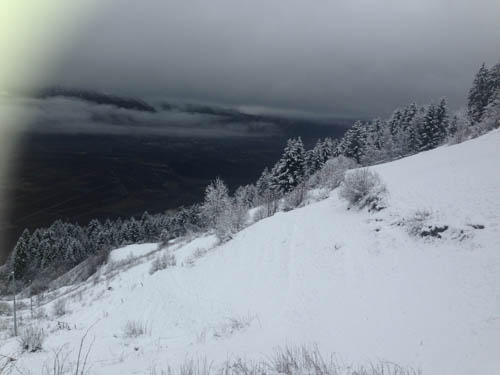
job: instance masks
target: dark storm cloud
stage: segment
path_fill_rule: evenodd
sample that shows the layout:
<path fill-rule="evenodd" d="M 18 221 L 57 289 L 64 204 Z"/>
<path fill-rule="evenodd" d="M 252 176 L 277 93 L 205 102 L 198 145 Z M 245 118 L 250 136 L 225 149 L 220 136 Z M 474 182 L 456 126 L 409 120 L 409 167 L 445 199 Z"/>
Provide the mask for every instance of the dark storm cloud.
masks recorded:
<path fill-rule="evenodd" d="M 248 1 L 236 0 L 174 0 L 162 1 L 110 0 L 101 4 L 78 39 L 74 40 L 51 79 L 53 83 L 69 84 L 149 97 L 164 95 L 238 105 L 249 105 L 331 113 L 341 116 L 382 115 L 412 100 L 423 103 L 446 96 L 454 108 L 464 104 L 466 92 L 481 62 L 493 63 L 500 58 L 498 43 L 500 39 L 500 3 L 496 0 L 424 0 L 400 1 L 339 0 L 335 1 L 259 0 Z"/>
<path fill-rule="evenodd" d="M 119 108 L 109 105 L 101 105 L 78 100 L 58 97 L 42 99 L 28 97 L 4 96 L 0 97 L 0 112 L 12 112 L 24 114 L 21 122 L 25 131 L 42 133 L 73 134 L 152 134 L 183 137 L 211 137 L 260 136 L 276 134 L 280 131 L 279 127 L 274 123 L 265 119 L 252 116 L 246 118 L 237 117 L 245 115 L 235 111 L 233 115 L 220 115 L 203 112 L 189 111 L 180 106 L 167 110 L 162 110 L 152 113 Z M 213 107 L 199 107 L 192 108 L 215 108 Z"/>
<path fill-rule="evenodd" d="M 251 114 L 252 109 L 239 110 L 235 108 L 216 107 L 197 103 L 167 104 L 163 100 L 158 106 L 158 110 L 154 112 L 144 112 L 116 107 L 112 105 L 97 104 L 79 100 L 60 97 L 42 99 L 38 98 L 0 95 L 0 113 L 14 112 L 22 114 L 22 118 L 15 123 L 22 125 L 25 131 L 41 133 L 74 134 L 147 134 L 183 137 L 246 137 L 279 134 L 286 130 L 284 125 L 288 126 L 307 123 L 324 124 L 324 119 L 302 120 L 301 114 L 287 113 L 287 117 L 283 117 L 284 114 L 263 115 Z M 262 109 L 253 109 L 253 112 L 263 112 Z M 7 118 L 2 121 L 8 122 Z M 336 123 L 342 125 L 341 121 Z"/>

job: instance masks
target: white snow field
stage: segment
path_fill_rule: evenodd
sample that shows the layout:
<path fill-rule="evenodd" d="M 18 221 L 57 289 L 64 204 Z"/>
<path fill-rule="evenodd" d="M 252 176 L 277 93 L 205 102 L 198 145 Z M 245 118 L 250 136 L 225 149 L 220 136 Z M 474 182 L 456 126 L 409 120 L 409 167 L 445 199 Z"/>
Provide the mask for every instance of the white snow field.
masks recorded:
<path fill-rule="evenodd" d="M 218 246 L 212 235 L 172 245 L 171 250 L 177 259 L 177 266 L 149 274 L 151 261 L 164 250 L 139 258 L 139 263 L 115 273 L 106 273 L 106 266 L 100 271 L 100 280 L 64 288 L 57 299 L 46 303 L 45 310 L 49 316 L 37 321 L 47 334 L 42 352 L 21 353 L 16 338 L 5 338 L 0 346 L 0 353 L 15 356 L 17 366 L 37 375 L 44 364 L 52 365 L 53 351 L 64 345 L 70 362 L 76 359 L 80 339 L 90 326 L 87 342 L 94 341 L 89 357 L 90 374 L 152 374 L 154 369 L 175 368 L 187 358 L 205 358 L 215 366 L 229 358 L 262 359 L 271 354 L 277 346 L 316 344 L 323 354 L 333 353 L 343 363 L 363 364 L 384 360 L 420 369 L 423 374 L 500 374 L 500 131 L 496 131 L 459 145 L 448 146 L 375 167 L 388 189 L 387 208 L 379 212 L 349 210 L 334 189 L 329 198 L 289 212 L 276 214 L 247 228 L 226 244 Z M 408 233 L 408 222 L 418 210 L 428 212 L 427 224 L 449 227 L 440 238 L 413 236 Z M 150 243 L 114 251 L 111 258 L 127 261 L 129 251 L 139 257 L 156 249 Z M 53 316 L 51 304 L 65 297 L 68 313 L 58 318 Z M 128 321 L 144 327 L 145 333 L 136 337 L 127 337 L 125 327 Z M 24 310 L 24 325 L 28 324 L 29 312 Z"/>

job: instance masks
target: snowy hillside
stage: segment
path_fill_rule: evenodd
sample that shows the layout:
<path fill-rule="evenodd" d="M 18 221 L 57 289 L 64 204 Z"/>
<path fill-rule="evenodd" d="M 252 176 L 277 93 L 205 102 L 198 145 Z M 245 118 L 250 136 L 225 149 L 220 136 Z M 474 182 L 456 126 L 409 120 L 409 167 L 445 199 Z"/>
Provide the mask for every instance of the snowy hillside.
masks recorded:
<path fill-rule="evenodd" d="M 41 352 L 21 354 L 17 339 L 3 336 L 0 352 L 16 358 L 17 366 L 38 374 L 43 365 L 52 363 L 53 353 L 64 345 L 70 360 L 75 362 L 81 337 L 90 326 L 87 345 L 95 338 L 89 357 L 90 374 L 150 374 L 156 369 L 176 368 L 187 358 L 205 358 L 216 365 L 230 358 L 260 359 L 271 354 L 275 347 L 317 344 L 322 353 L 334 353 L 342 363 L 364 364 L 384 360 L 421 369 L 423 374 L 493 374 L 500 370 L 500 183 L 500 131 L 495 131 L 459 145 L 443 147 L 373 168 L 388 186 L 387 208 L 375 213 L 347 209 L 347 205 L 333 190 L 329 198 L 289 212 L 276 214 L 247 228 L 226 244 L 217 247 L 215 236 L 183 240 L 169 246 L 176 259 L 176 266 L 150 274 L 151 264 L 161 253 L 154 244 L 134 245 L 112 252 L 110 263 L 100 270 L 99 278 L 73 287 L 66 287 L 46 297 L 42 304 L 46 317 L 38 310 L 38 325 L 44 328 L 46 338 Z M 409 232 L 418 225 L 445 228 L 440 238 L 413 236 Z M 53 316 L 54 305 L 63 299 L 67 302 L 60 317 Z M 21 310 L 24 327 L 30 323 L 30 309 Z M 143 334 L 135 335 L 130 328 L 134 324 Z"/>

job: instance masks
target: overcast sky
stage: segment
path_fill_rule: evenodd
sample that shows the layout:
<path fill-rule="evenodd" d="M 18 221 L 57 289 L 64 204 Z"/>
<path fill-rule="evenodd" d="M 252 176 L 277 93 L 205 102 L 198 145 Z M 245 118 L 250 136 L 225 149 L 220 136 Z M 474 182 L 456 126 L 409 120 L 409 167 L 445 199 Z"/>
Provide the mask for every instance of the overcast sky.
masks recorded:
<path fill-rule="evenodd" d="M 500 60 L 500 1 L 496 0 L 392 0 L 309 0 L 209 0 L 108 0 L 101 3 L 55 66 L 49 81 L 56 84 L 84 86 L 122 94 L 150 97 L 168 97 L 190 99 L 233 105 L 244 105 L 327 113 L 342 116 L 367 116 L 384 115 L 413 99 L 422 104 L 446 95 L 453 107 L 463 105 L 474 74 L 482 62 L 492 64 Z"/>

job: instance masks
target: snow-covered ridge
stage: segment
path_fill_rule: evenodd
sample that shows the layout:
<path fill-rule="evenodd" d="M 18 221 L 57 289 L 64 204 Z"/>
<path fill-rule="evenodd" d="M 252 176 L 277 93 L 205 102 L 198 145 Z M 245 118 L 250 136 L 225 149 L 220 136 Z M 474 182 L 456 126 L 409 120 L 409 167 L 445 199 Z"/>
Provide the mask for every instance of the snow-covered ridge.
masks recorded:
<path fill-rule="evenodd" d="M 186 358 L 207 358 L 215 364 L 225 361 L 227 357 L 257 359 L 270 354 L 275 346 L 317 344 L 323 353 L 333 353 L 345 363 L 363 363 L 386 360 L 421 369 L 423 374 L 492 374 L 500 369 L 500 224 L 500 131 L 457 145 L 443 147 L 393 162 L 372 167 L 388 186 L 387 208 L 377 213 L 348 209 L 334 190 L 328 198 L 293 211 L 275 214 L 241 231 L 228 243 L 218 246 L 214 235 L 181 241 L 161 250 L 156 244 L 134 245 L 113 251 L 110 263 L 101 269 L 95 279 L 76 286 L 62 288 L 40 303 L 48 316 L 40 313 L 36 324 L 44 328 L 46 339 L 41 352 L 21 353 L 16 339 L 3 336 L 0 353 L 14 356 L 18 366 L 36 372 L 43 364 L 51 361 L 53 351 L 65 344 L 71 349 L 70 362 L 75 360 L 80 339 L 90 326 L 89 335 L 95 339 L 89 358 L 91 374 L 151 374 L 150 368 L 165 369 L 178 366 Z M 408 232 L 412 225 L 447 227 L 440 238 L 413 236 Z M 150 273 L 151 263 L 165 252 L 175 254 L 176 266 Z M 52 312 L 59 300 L 66 300 L 65 313 L 58 317 Z M 132 336 L 129 323 L 135 323 L 142 333 Z M 27 307 L 21 313 L 25 327 L 30 321 Z"/>

